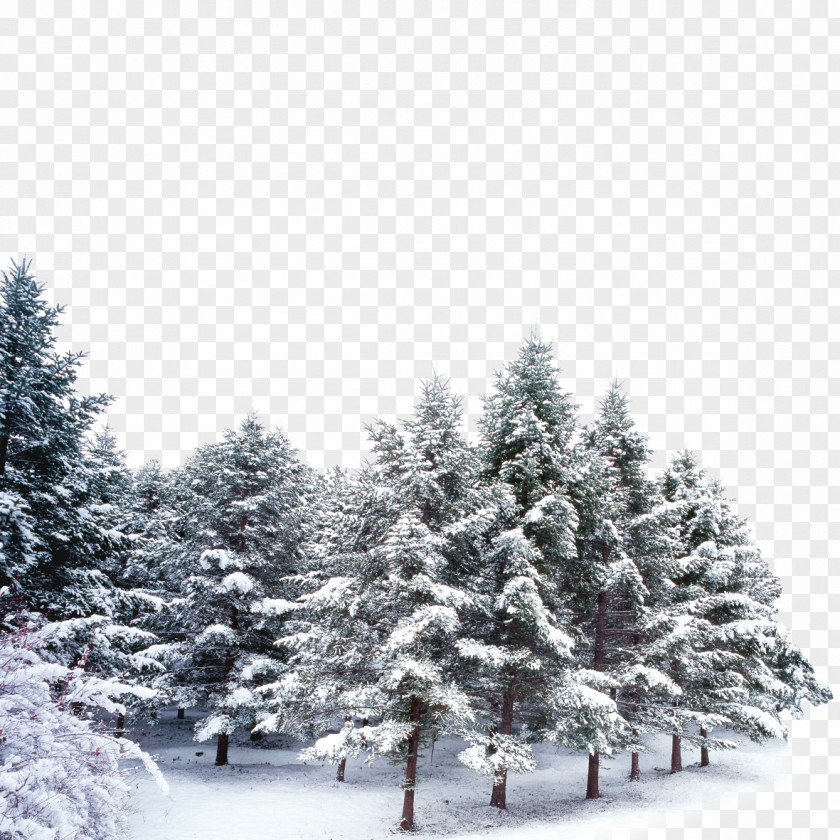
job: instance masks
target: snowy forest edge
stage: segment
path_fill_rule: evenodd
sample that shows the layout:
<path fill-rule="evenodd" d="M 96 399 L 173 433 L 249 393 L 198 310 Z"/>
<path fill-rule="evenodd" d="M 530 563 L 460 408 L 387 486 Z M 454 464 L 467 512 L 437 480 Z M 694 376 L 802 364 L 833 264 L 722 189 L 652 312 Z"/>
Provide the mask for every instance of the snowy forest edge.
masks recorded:
<path fill-rule="evenodd" d="M 446 733 L 464 739 L 458 761 L 487 779 L 489 804 L 506 809 L 507 775 L 534 770 L 533 743 L 548 742 L 589 755 L 585 797 L 598 799 L 601 756 L 627 753 L 627 773 L 638 778 L 646 733 L 666 734 L 672 739 L 671 772 L 681 772 L 683 748 L 696 748 L 707 765 L 712 751 L 736 746 L 718 733 L 727 728 L 757 741 L 787 737 L 781 716 L 832 699 L 775 615 L 780 586 L 717 482 L 707 480 L 693 452 L 675 454 L 662 476 L 649 478 L 647 438 L 637 430 L 620 387 L 612 385 L 591 428 L 579 425 L 573 396 L 563 390 L 548 344 L 533 336 L 499 375 L 485 402 L 478 445 L 468 445 L 461 431 L 461 402 L 440 376 L 425 382 L 414 415 L 400 427 L 380 421 L 368 428 L 373 458 L 357 475 L 336 468 L 321 477 L 301 462 L 283 431 L 266 431 L 254 415 L 169 473 L 152 463 L 132 472 L 109 431 L 93 431 L 112 398 L 79 395 L 73 390 L 82 354 L 55 351 L 60 308 L 48 306 L 25 260 L 4 272 L 0 304 L 0 598 L 4 622 L 0 703 L 0 830 L 22 838 L 124 836 L 125 759 L 143 764 L 165 792 L 167 785 L 154 763 L 125 733 L 126 719 L 153 720 L 165 703 L 202 710 L 195 740 L 215 742 L 217 765 L 227 764 L 229 739 L 235 731 L 278 732 L 310 740 L 300 759 L 332 762 L 341 781 L 348 758 L 385 756 L 400 764 L 404 799 L 399 826 L 413 829 L 417 756 L 424 741 Z"/>

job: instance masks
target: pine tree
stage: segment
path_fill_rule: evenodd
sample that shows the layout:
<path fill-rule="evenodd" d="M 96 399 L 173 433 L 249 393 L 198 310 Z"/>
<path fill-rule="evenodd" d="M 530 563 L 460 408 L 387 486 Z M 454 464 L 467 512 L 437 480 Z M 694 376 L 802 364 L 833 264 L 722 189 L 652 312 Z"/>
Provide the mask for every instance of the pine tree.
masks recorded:
<path fill-rule="evenodd" d="M 365 546 L 371 541 L 373 529 L 381 540 L 384 494 L 370 466 L 354 476 L 336 467 L 318 480 L 312 499 L 312 540 L 306 547 L 311 569 L 300 582 L 304 591 L 296 601 L 274 602 L 274 609 L 285 613 L 284 636 L 276 641 L 288 652 L 288 667 L 279 680 L 257 687 L 257 693 L 262 700 L 256 732 L 282 732 L 299 738 L 320 737 L 314 748 L 301 752 L 301 760 L 333 760 L 341 749 L 350 750 L 338 759 L 355 756 L 357 747 L 372 748 L 372 741 L 348 730 L 347 718 L 375 716 L 380 699 L 370 655 L 381 628 L 365 608 L 362 567 L 366 565 Z M 338 733 L 329 731 L 332 723 L 340 714 L 345 721 Z"/>
<path fill-rule="evenodd" d="M 158 462 L 152 461 L 131 474 L 131 483 L 127 494 L 125 531 L 131 540 L 132 548 L 123 568 L 122 575 L 126 587 L 142 594 L 152 608 L 159 613 L 167 600 L 171 600 L 180 590 L 180 545 L 184 538 L 188 504 L 191 495 L 187 492 L 178 469 L 165 474 Z"/>
<path fill-rule="evenodd" d="M 42 290 L 31 273 L 31 261 L 23 261 L 4 273 L 0 289 L 0 523 L 2 539 L 0 585 L 8 585 L 28 608 L 48 611 L 55 616 L 85 616 L 94 611 L 107 612 L 111 586 L 99 568 L 122 541 L 101 527 L 83 503 L 96 476 L 84 459 L 85 434 L 112 399 L 104 395 L 78 397 L 73 388 L 84 353 L 57 353 L 54 331 L 63 308 L 46 305 Z"/>
<path fill-rule="evenodd" d="M 680 738 L 700 744 L 702 766 L 709 763 L 708 748 L 732 746 L 724 740 L 710 738 L 710 727 L 723 722 L 755 740 L 787 736 L 779 714 L 785 708 L 800 716 L 803 699 L 817 705 L 832 699 L 831 691 L 816 680 L 812 667 L 790 639 L 789 632 L 775 621 L 779 584 L 751 540 L 746 522 L 735 515 L 719 482 L 707 482 L 692 452 L 677 453 L 661 480 L 663 492 L 677 514 L 681 548 L 674 574 L 670 634 L 663 636 L 663 649 L 673 657 L 674 680 L 682 687 L 683 715 L 675 717 L 675 724 L 683 730 L 691 723 L 700 727 L 699 735 L 683 731 L 673 737 L 672 770 L 681 770 Z"/>
<path fill-rule="evenodd" d="M 663 537 L 661 523 L 650 515 L 652 508 L 651 486 L 645 475 L 648 451 L 646 439 L 634 427 L 625 396 L 614 382 L 602 403 L 594 427 L 585 430 L 570 459 L 568 489 L 578 517 L 575 551 L 564 567 L 563 589 L 575 618 L 575 629 L 579 635 L 575 659 L 576 682 L 581 686 L 576 695 L 562 696 L 554 703 L 558 714 L 568 711 L 569 719 L 555 736 L 564 744 L 589 751 L 586 799 L 599 798 L 600 756 L 627 747 L 632 747 L 631 775 L 637 777 L 643 694 L 647 691 L 674 688 L 667 677 L 645 663 L 641 645 L 643 621 L 648 611 L 645 602 L 650 593 L 643 570 L 662 573 L 654 548 Z"/>
<path fill-rule="evenodd" d="M 598 671 L 608 672 L 618 685 L 611 690 L 611 696 L 618 701 L 623 718 L 630 723 L 634 740 L 644 731 L 650 731 L 652 721 L 658 717 L 655 707 L 670 703 L 680 690 L 670 677 L 649 660 L 647 628 L 660 612 L 662 594 L 669 589 L 669 561 L 674 544 L 671 522 L 657 494 L 655 484 L 646 477 L 649 450 L 646 437 L 635 428 L 626 397 L 614 381 L 602 402 L 594 426 L 586 431 L 584 442 L 592 467 L 587 485 L 588 497 L 586 527 L 581 530 L 583 558 L 591 563 L 576 594 L 586 620 L 592 621 L 592 603 L 594 599 L 594 621 L 588 626 L 593 664 Z M 591 758 L 587 797 L 598 797 L 597 760 Z M 631 779 L 640 777 L 638 742 L 631 753 Z"/>
<path fill-rule="evenodd" d="M 84 353 L 58 353 L 54 331 L 63 308 L 48 306 L 31 272 L 31 262 L 23 261 L 4 274 L 0 288 L 0 585 L 8 587 L 17 607 L 9 621 L 13 627 L 17 617 L 41 612 L 61 624 L 44 654 L 69 667 L 83 659 L 89 672 L 135 680 L 144 667 L 140 651 L 152 641 L 149 635 L 122 623 L 128 596 L 118 582 L 130 542 L 122 531 L 122 508 L 128 477 L 122 454 L 107 431 L 92 435 L 92 427 L 112 399 L 104 395 L 81 397 L 73 390 Z"/>
<path fill-rule="evenodd" d="M 269 712 L 260 725 L 264 728 L 300 727 L 300 695 L 308 696 L 308 708 L 302 712 L 314 728 L 339 715 L 372 719 L 366 731 L 367 749 L 373 754 L 391 754 L 405 762 L 404 799 L 400 829 L 413 829 L 418 754 L 425 736 L 434 731 L 454 731 L 473 718 L 468 700 L 458 683 L 460 661 L 454 647 L 459 628 L 459 614 L 466 602 L 450 563 L 447 529 L 463 515 L 475 469 L 470 452 L 462 436 L 460 400 L 450 394 L 447 382 L 438 376 L 423 384 L 423 394 L 412 418 L 404 423 L 404 434 L 384 421 L 368 428 L 375 460 L 343 488 L 344 502 L 333 503 L 336 514 L 324 553 L 325 581 L 317 590 L 302 597 L 304 630 L 283 640 L 294 654 L 292 675 L 267 687 Z"/>
<path fill-rule="evenodd" d="M 369 726 L 355 727 L 352 715 L 346 715 L 344 724 L 339 732 L 330 734 L 318 739 L 314 745 L 301 751 L 298 757 L 301 761 L 314 761 L 329 762 L 337 766 L 336 781 L 345 782 L 346 763 L 348 758 L 356 758 L 365 752 L 370 734 Z"/>
<path fill-rule="evenodd" d="M 53 661 L 52 652 L 56 647 L 55 635 L 66 631 L 66 622 L 46 622 L 41 618 L 20 617 L 20 629 L 0 633 L 0 836 L 32 838 L 81 837 L 102 840 L 125 836 L 129 830 L 126 813 L 128 791 L 126 763 L 143 764 L 165 794 L 168 788 L 152 758 L 129 739 L 107 729 L 99 716 L 119 714 L 125 710 L 123 699 L 145 693 L 136 687 L 87 673 L 83 667 L 69 667 Z M 8 609 L 8 599 L 0 589 L 0 609 Z M 83 709 L 98 710 L 98 716 L 84 714 Z"/>
<path fill-rule="evenodd" d="M 287 437 L 280 430 L 266 434 L 254 415 L 247 416 L 237 432 L 227 431 L 222 442 L 201 447 L 183 469 L 179 503 L 184 505 L 184 537 L 176 551 L 181 592 L 173 604 L 173 623 L 184 635 L 169 646 L 162 657 L 170 670 L 168 690 L 180 705 L 208 706 L 210 713 L 196 725 L 197 741 L 217 737 L 216 765 L 227 764 L 229 736 L 238 727 L 252 728 L 256 721 L 256 704 L 250 687 L 283 666 L 273 642 L 279 633 L 282 614 L 294 577 L 304 571 L 305 559 L 302 549 L 307 529 L 307 498 L 312 482 L 309 470 L 297 460 Z"/>
<path fill-rule="evenodd" d="M 492 777 L 491 805 L 505 809 L 508 771 L 527 772 L 535 767 L 530 748 L 513 730 L 537 731 L 533 707 L 550 686 L 566 676 L 572 645 L 558 587 L 564 564 L 575 549 L 576 513 L 565 494 L 569 463 L 568 446 L 575 428 L 574 405 L 560 387 L 548 345 L 533 337 L 523 347 L 518 358 L 496 377 L 496 392 L 485 399 L 485 410 L 480 422 L 485 487 L 483 509 L 460 525 L 472 564 L 468 577 L 473 605 L 459 643 L 460 652 L 477 664 L 469 690 L 490 726 L 487 735 L 477 730 L 466 735 L 471 744 L 458 758 L 473 770 Z"/>

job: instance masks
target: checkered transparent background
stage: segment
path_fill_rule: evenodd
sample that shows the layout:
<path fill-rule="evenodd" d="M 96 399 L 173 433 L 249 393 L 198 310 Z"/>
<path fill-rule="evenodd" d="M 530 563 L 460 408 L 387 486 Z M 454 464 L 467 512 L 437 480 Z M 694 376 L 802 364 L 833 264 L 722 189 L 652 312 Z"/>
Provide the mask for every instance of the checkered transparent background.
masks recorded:
<path fill-rule="evenodd" d="M 439 369 L 466 400 L 471 434 L 493 375 L 534 327 L 554 343 L 567 385 L 590 418 L 611 376 L 625 379 L 639 426 L 649 432 L 659 468 L 669 452 L 688 446 L 730 489 L 785 586 L 782 615 L 824 679 L 840 687 L 840 578 L 828 572 L 840 549 L 837 342 L 838 312 L 838 87 L 840 16 L 829 2 L 364 3 L 172 2 L 5 2 L 0 3 L 0 256 L 31 256 L 53 299 L 68 306 L 61 338 L 91 355 L 80 387 L 118 396 L 109 418 L 136 465 L 154 456 L 170 467 L 255 407 L 269 423 L 283 425 L 312 466 L 358 465 L 365 449 L 363 422 L 410 413 L 419 379 Z M 772 792 L 742 793 L 651 825 L 651 837 L 826 837 L 840 826 L 840 812 L 827 793 L 840 791 L 840 714 L 836 703 L 793 725 L 792 771 Z"/>

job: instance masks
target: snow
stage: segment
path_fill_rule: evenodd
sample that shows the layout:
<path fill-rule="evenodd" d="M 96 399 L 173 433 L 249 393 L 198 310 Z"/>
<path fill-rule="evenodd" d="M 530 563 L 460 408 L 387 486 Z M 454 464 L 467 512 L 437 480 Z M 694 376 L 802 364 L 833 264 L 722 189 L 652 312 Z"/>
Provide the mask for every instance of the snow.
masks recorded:
<path fill-rule="evenodd" d="M 124 812 L 127 776 L 119 761 L 146 767 L 164 796 L 169 788 L 152 760 L 129 738 L 117 739 L 91 715 L 75 715 L 71 709 L 76 702 L 111 715 L 125 711 L 125 706 L 113 699 L 131 691 L 131 687 L 85 673 L 82 668 L 69 669 L 57 663 L 41 660 L 46 637 L 40 628 L 29 627 L 23 632 L 0 634 L 0 816 L 0 836 L 25 840 L 55 840 L 72 837 L 99 838 L 123 836 L 127 827 Z"/>
<path fill-rule="evenodd" d="M 421 634 L 427 634 L 430 629 L 437 633 L 443 633 L 454 632 L 458 625 L 458 616 L 455 610 L 450 607 L 434 605 L 417 608 L 409 619 L 401 622 L 391 633 L 387 643 L 387 650 L 396 651 L 410 647 Z"/>
<path fill-rule="evenodd" d="M 241 594 L 246 594 L 253 589 L 253 582 L 246 574 L 240 571 L 236 571 L 226 576 L 220 583 L 226 591 L 238 590 Z"/>
<path fill-rule="evenodd" d="M 218 564 L 219 568 L 223 570 L 234 563 L 228 552 L 224 549 L 219 548 L 217 549 L 210 549 L 203 551 L 199 558 L 199 563 L 203 569 L 207 570 L 211 568 L 214 562 Z"/>
<path fill-rule="evenodd" d="M 462 656 L 469 659 L 474 659 L 493 668 L 500 668 L 512 661 L 517 659 L 516 653 L 512 653 L 506 649 L 498 646 L 486 644 L 474 639 L 466 638 L 456 641 L 456 647 Z"/>
<path fill-rule="evenodd" d="M 584 801 L 587 756 L 543 744 L 535 745 L 536 772 L 508 777 L 508 812 L 489 807 L 490 781 L 460 764 L 456 756 L 467 745 L 459 739 L 438 739 L 431 757 L 428 747 L 422 750 L 418 771 L 417 807 L 418 838 L 446 837 L 450 840 L 551 840 L 595 836 L 614 828 L 616 837 L 627 836 L 627 829 L 682 825 L 681 811 L 715 808 L 715 797 L 741 790 L 770 790 L 789 768 L 789 747 L 781 741 L 758 746 L 738 735 L 726 734 L 740 744 L 738 750 L 712 753 L 712 766 L 700 769 L 697 749 L 684 748 L 684 772 L 668 774 L 670 738 L 660 735 L 649 742 L 653 749 L 641 755 L 642 781 L 628 782 L 629 756 L 625 753 L 602 765 L 601 800 Z M 162 797 L 151 780 L 140 779 L 134 793 L 131 840 L 223 840 L 242 837 L 259 840 L 381 840 L 395 836 L 402 802 L 401 769 L 381 759 L 368 768 L 361 758 L 347 760 L 346 783 L 336 783 L 334 766 L 300 763 L 296 757 L 304 743 L 266 735 L 257 747 L 249 744 L 247 732 L 231 736 L 230 766 L 215 768 L 213 746 L 192 742 L 192 727 L 199 714 L 189 709 L 185 721 L 175 721 L 173 708 L 160 726 L 142 732 L 141 745 L 159 756 L 159 764 L 171 786 L 172 800 Z"/>
<path fill-rule="evenodd" d="M 230 628 L 220 624 L 215 624 L 209 626 L 203 630 L 199 637 L 210 639 L 214 636 L 219 636 L 232 641 L 235 637 L 234 631 Z"/>
<path fill-rule="evenodd" d="M 494 783 L 501 782 L 505 770 L 516 773 L 520 772 L 524 773 L 533 772 L 536 766 L 532 747 L 520 741 L 513 736 L 496 733 L 486 736 L 479 733 L 471 733 L 466 737 L 472 743 L 467 749 L 458 754 L 458 760 L 472 771 L 492 778 Z"/>
<path fill-rule="evenodd" d="M 253 604 L 251 608 L 252 612 L 260 612 L 273 615 L 283 615 L 287 613 L 301 608 L 301 603 L 292 602 L 282 598 L 270 598 L 266 597 L 260 602 Z"/>

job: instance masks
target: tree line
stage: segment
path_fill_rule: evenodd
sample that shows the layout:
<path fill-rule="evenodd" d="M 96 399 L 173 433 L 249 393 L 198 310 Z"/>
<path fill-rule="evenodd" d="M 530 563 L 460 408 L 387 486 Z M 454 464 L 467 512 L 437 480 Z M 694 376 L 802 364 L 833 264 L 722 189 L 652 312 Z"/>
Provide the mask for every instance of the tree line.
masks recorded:
<path fill-rule="evenodd" d="M 152 718 L 164 703 L 201 710 L 195 739 L 216 741 L 216 764 L 227 764 L 230 734 L 280 732 L 312 741 L 300 758 L 333 762 L 343 782 L 348 757 L 389 755 L 403 764 L 401 829 L 413 829 L 418 756 L 423 746 L 444 733 L 464 739 L 459 761 L 487 779 L 491 806 L 506 808 L 508 774 L 534 770 L 533 743 L 544 740 L 589 754 L 585 797 L 598 798 L 601 757 L 625 752 L 630 779 L 640 778 L 645 736 L 662 732 L 672 737 L 671 771 L 682 771 L 683 748 L 697 749 L 705 767 L 713 750 L 734 748 L 726 733 L 737 731 L 755 740 L 787 736 L 780 715 L 832 699 L 775 615 L 780 586 L 718 482 L 707 479 L 693 452 L 678 452 L 660 476 L 650 474 L 648 439 L 635 427 L 623 389 L 612 383 L 591 426 L 581 425 L 573 396 L 562 388 L 550 345 L 533 335 L 497 376 L 484 405 L 475 446 L 462 433 L 462 401 L 439 375 L 423 383 L 413 415 L 398 426 L 380 420 L 367 428 L 372 458 L 356 473 L 337 468 L 320 475 L 301 462 L 284 432 L 266 430 L 254 414 L 171 472 L 153 463 L 131 472 L 112 434 L 95 428 L 112 398 L 78 396 L 73 387 L 83 355 L 56 352 L 54 333 L 62 308 L 48 306 L 25 261 L 3 274 L 0 308 L 0 594 L 6 643 L 19 653 L 21 632 L 40 633 L 39 658 L 128 697 L 112 707 L 120 736 L 127 714 Z M 81 699 L 72 712 L 81 717 L 97 704 Z"/>

